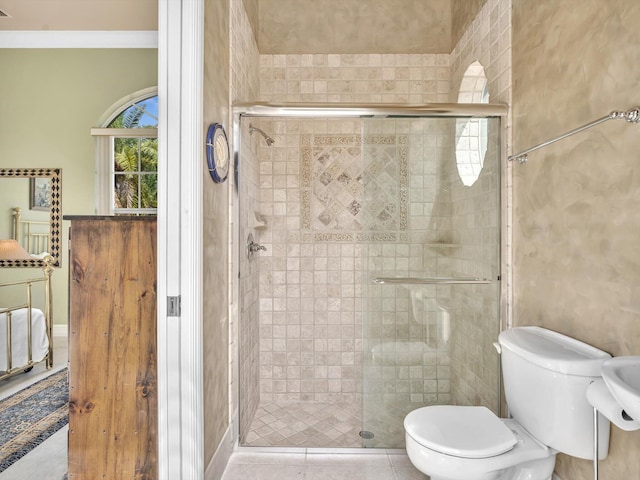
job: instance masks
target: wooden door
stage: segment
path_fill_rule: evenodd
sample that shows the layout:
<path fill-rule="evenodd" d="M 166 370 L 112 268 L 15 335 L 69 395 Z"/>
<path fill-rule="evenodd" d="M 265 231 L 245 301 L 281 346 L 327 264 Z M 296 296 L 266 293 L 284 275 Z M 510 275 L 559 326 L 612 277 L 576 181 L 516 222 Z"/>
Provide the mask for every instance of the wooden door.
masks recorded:
<path fill-rule="evenodd" d="M 70 249 L 69 410 L 69 478 L 75 480 L 112 479 L 157 479 L 157 397 L 156 344 L 156 220 L 144 217 L 101 217 L 72 219 Z"/>

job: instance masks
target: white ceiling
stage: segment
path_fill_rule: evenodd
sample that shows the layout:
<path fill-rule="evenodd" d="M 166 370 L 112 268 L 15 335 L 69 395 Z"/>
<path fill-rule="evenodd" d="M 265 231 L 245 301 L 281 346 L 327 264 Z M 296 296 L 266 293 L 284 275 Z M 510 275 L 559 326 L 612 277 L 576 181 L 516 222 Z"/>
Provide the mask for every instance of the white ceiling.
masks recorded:
<path fill-rule="evenodd" d="M 89 30 L 104 31 L 121 30 L 142 31 L 157 30 L 158 0 L 0 0 L 0 11 L 4 12 L 9 17 L 0 16 L 0 30 Z"/>

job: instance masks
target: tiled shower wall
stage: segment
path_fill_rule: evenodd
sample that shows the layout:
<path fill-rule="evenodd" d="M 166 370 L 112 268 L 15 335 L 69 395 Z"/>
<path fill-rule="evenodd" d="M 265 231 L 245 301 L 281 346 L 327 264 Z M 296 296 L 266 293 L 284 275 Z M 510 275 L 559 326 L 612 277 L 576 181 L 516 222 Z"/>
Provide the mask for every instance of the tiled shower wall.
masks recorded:
<path fill-rule="evenodd" d="M 501 210 L 506 223 L 503 228 L 508 232 L 502 239 L 503 267 L 510 257 L 511 165 L 508 161 L 500 180 L 500 152 L 490 148 L 496 142 L 490 141 L 484 168 L 478 183 L 470 188 L 460 185 L 453 163 L 444 164 L 446 182 L 451 190 L 453 232 L 461 247 L 451 259 L 451 271 L 461 276 L 481 276 L 495 280 L 500 273 L 496 268 L 501 264 L 498 236 Z M 501 308 L 498 284 L 491 287 L 455 288 L 451 303 L 455 310 L 456 328 L 453 332 L 451 349 L 452 395 L 457 404 L 472 405 L 483 404 L 496 409 L 499 404 L 499 359 L 491 344 L 496 341 L 500 326 L 496 318 Z M 472 62 L 478 61 L 484 66 L 491 103 L 511 104 L 511 0 L 488 0 L 451 53 L 451 101 L 455 101 L 465 71 Z M 504 145 L 510 145 L 511 130 L 510 125 L 501 133 L 496 124 L 488 129 L 491 138 L 497 141 L 500 135 L 505 134 Z M 511 279 L 501 278 L 504 300 L 509 298 L 508 290 Z M 478 204 L 486 209 L 471 222 L 469 214 Z M 505 304 L 502 308 L 503 317 L 508 317 L 509 309 Z M 503 207 L 495 204 L 502 193 Z M 504 268 L 504 272 L 509 275 L 510 268 Z"/>
<path fill-rule="evenodd" d="M 281 102 L 387 103 L 431 103 L 448 101 L 450 88 L 449 75 L 449 55 L 423 54 L 303 54 L 299 55 L 260 55 L 260 96 L 262 101 Z"/>
<path fill-rule="evenodd" d="M 358 121 L 262 119 L 259 126 L 275 138 L 276 144 L 272 147 L 261 146 L 259 150 L 260 168 L 260 213 L 265 216 L 267 227 L 261 235 L 261 242 L 268 248 L 260 256 L 260 325 L 261 401 L 324 401 L 355 400 L 360 390 L 360 357 L 361 345 L 359 333 L 362 318 L 356 304 L 360 292 L 356 292 L 359 248 L 353 240 L 341 242 L 314 239 L 313 225 L 331 223 L 328 212 L 318 212 L 309 194 L 330 184 L 321 171 L 315 169 L 318 157 L 316 142 L 352 142 L 359 138 Z"/>
<path fill-rule="evenodd" d="M 249 256 L 247 246 L 248 235 L 252 235 L 256 243 L 261 242 L 262 219 L 255 214 L 260 210 L 258 194 L 259 190 L 259 169 L 256 154 L 257 138 L 249 136 L 248 125 L 243 125 L 242 143 L 241 147 L 243 162 L 238 182 L 240 199 L 239 262 L 241 275 L 238 280 L 239 284 L 239 329 L 238 344 L 240 400 L 239 405 L 240 441 L 244 439 L 260 401 L 259 380 L 260 357 L 259 350 L 259 260 L 258 255 Z"/>
<path fill-rule="evenodd" d="M 260 197 L 259 214 L 265 216 L 267 229 L 259 229 L 257 240 L 268 245 L 260 260 L 260 394 L 262 400 L 302 400 L 357 399 L 362 389 L 360 363 L 362 348 L 361 277 L 393 272 L 443 272 L 468 275 L 471 262 L 464 247 L 458 254 L 444 246 L 444 231 L 450 241 L 464 237 L 476 227 L 466 224 L 468 217 L 461 207 L 476 195 L 454 186 L 457 173 L 449 168 L 443 154 L 440 163 L 426 164 L 410 161 L 421 156 L 423 148 L 436 146 L 453 159 L 453 126 L 437 141 L 398 123 L 389 128 L 397 149 L 403 135 L 409 142 L 409 195 L 406 207 L 407 220 L 419 231 L 411 237 L 400 235 L 392 242 L 379 238 L 370 243 L 342 237 L 337 243 L 310 236 L 309 220 L 325 226 L 336 219 L 304 202 L 304 167 L 300 160 L 305 141 L 313 144 L 311 150 L 323 142 L 345 142 L 340 154 L 348 155 L 349 142 L 360 136 L 362 126 L 351 121 L 301 121 L 273 119 L 260 121 L 259 126 L 276 139 L 276 146 L 268 148 L 258 141 Z M 260 97 L 234 96 L 235 100 L 286 102 L 430 103 L 447 101 L 457 96 L 457 87 L 467 64 L 479 58 L 487 70 L 492 102 L 506 101 L 511 88 L 508 70 L 510 24 L 502 1 L 490 0 L 451 55 L 259 55 Z M 367 352 L 377 345 L 378 358 L 365 357 L 367 391 L 388 401 L 448 402 L 451 392 L 462 397 L 453 402 L 493 401 L 491 390 L 498 395 L 493 380 L 483 380 L 488 389 L 475 393 L 470 381 L 461 386 L 449 384 L 450 371 L 465 372 L 465 364 L 450 365 L 446 354 L 437 362 L 430 353 L 422 353 L 422 366 L 410 365 L 416 352 L 400 352 L 403 344 L 384 341 L 417 338 L 418 333 L 431 347 L 478 351 L 476 338 L 494 337 L 494 332 L 486 334 L 481 320 L 468 313 L 479 306 L 468 297 L 455 299 L 449 287 L 409 289 L 387 286 L 364 292 L 367 297 L 380 299 L 369 304 Z M 251 404 L 244 415 L 248 419 L 257 401 L 255 382 L 258 376 L 254 353 L 248 358 L 240 353 L 241 398 Z M 257 321 L 251 315 L 238 326 L 249 345 L 239 348 L 255 353 Z M 464 333 L 443 343 L 442 327 L 451 316 L 469 323 Z M 465 357 L 465 362 L 480 362 L 476 369 L 484 375 L 495 369 L 494 358 L 480 356 Z M 246 288 L 252 299 L 242 308 L 255 313 L 256 276 L 250 275 Z M 250 29 L 243 29 L 242 40 L 249 54 L 240 63 L 256 58 Z M 233 82 L 241 91 L 245 76 L 233 73 Z M 434 240 L 429 232 L 437 222 L 442 235 Z M 381 127 L 364 127 L 366 134 L 375 135 Z M 253 214 L 249 206 L 241 214 L 241 222 Z M 339 212 L 358 207 L 347 201 Z M 425 201 L 425 195 L 437 195 L 437 201 Z M 399 357 L 407 364 L 389 365 Z M 481 309 L 493 311 L 494 305 L 483 305 Z M 422 325 L 411 324 L 421 317 Z M 435 178 L 446 178 L 441 185 Z M 436 254 L 445 256 L 436 262 Z M 492 302 L 481 297 L 480 303 Z"/>
<path fill-rule="evenodd" d="M 427 404 L 446 404 L 450 402 L 450 383 L 448 334 L 451 320 L 447 303 L 442 301 L 440 289 L 431 286 L 413 285 L 373 285 L 373 277 L 440 277 L 438 258 L 443 237 L 448 236 L 450 214 L 444 208 L 448 203 L 448 195 L 440 186 L 441 164 L 450 157 L 454 119 L 435 119 L 380 119 L 364 120 L 364 136 L 395 132 L 400 147 L 392 161 L 406 178 L 400 178 L 393 182 L 385 178 L 375 186 L 366 188 L 365 201 L 376 204 L 385 198 L 385 190 L 393 186 L 399 190 L 400 200 L 395 214 L 398 224 L 395 230 L 383 227 L 379 229 L 395 235 L 376 242 L 373 238 L 363 242 L 363 296 L 364 300 L 363 337 L 363 428 L 378 435 L 384 432 L 379 445 L 397 449 L 404 444 L 403 418 L 409 411 Z M 369 151 L 366 168 L 374 173 L 380 170 L 381 156 Z"/>
<path fill-rule="evenodd" d="M 236 410 L 239 417 L 240 439 L 244 438 L 260 401 L 259 382 L 259 347 L 258 301 L 259 287 L 258 268 L 257 261 L 250 261 L 245 254 L 245 240 L 249 233 L 253 233 L 257 242 L 260 236 L 255 230 L 255 212 L 259 210 L 259 174 L 256 154 L 257 140 L 248 134 L 248 125 L 243 125 L 244 129 L 241 136 L 242 163 L 238 185 L 231 170 L 228 181 L 234 185 L 230 194 L 230 206 L 237 215 L 231 215 L 232 221 L 239 220 L 239 239 L 231 241 L 235 246 L 231 258 L 230 277 L 232 297 L 232 308 L 239 313 L 231 315 L 230 336 L 230 367 L 232 382 L 231 390 L 233 399 L 231 410 L 233 416 Z M 258 76 L 259 62 L 259 54 L 242 0 L 231 1 L 231 102 L 253 101 L 258 98 L 259 84 Z M 233 127 L 230 121 L 226 131 L 233 149 Z M 243 272 L 242 278 L 237 278 L 237 271 Z"/>
<path fill-rule="evenodd" d="M 363 275 L 369 275 L 369 265 L 363 265 L 363 252 L 376 256 L 376 249 L 393 250 L 393 256 L 378 267 L 373 261 L 371 268 L 396 270 L 422 264 L 413 255 L 424 253 L 419 243 L 410 246 L 407 222 L 410 214 L 423 220 L 424 214 L 422 180 L 415 175 L 411 181 L 420 186 L 420 196 L 407 196 L 409 155 L 419 155 L 415 149 L 409 154 L 408 141 L 410 129 L 407 125 L 372 126 L 360 142 L 362 127 L 359 121 L 347 120 L 318 121 L 262 120 L 260 126 L 276 139 L 276 146 L 261 149 L 261 208 L 268 219 L 273 214 L 271 247 L 272 255 L 261 258 L 261 395 L 263 400 L 360 400 L 362 348 L 361 284 Z M 304 102 L 354 102 L 425 103 L 446 101 L 449 93 L 447 55 L 261 55 L 261 98 L 271 101 Z M 373 206 L 375 212 L 364 211 L 357 177 L 363 173 L 361 151 L 369 149 L 378 160 L 384 157 L 385 148 L 393 150 L 393 158 L 403 158 L 395 167 L 394 192 L 377 191 L 388 195 L 387 204 Z M 382 365 L 370 387 L 377 391 L 383 387 Z M 386 205 L 396 209 L 387 218 L 381 214 Z M 431 193 L 435 192 L 434 171 L 430 171 Z M 368 239 L 372 240 L 370 253 Z"/>
<path fill-rule="evenodd" d="M 440 289 L 438 296 L 441 303 L 446 303 L 454 325 L 450 338 L 451 398 L 456 405 L 484 405 L 498 413 L 500 404 L 499 379 L 499 357 L 492 345 L 496 341 L 500 328 L 500 284 L 498 280 L 500 273 L 500 125 L 498 120 L 490 119 L 488 125 L 489 139 L 482 170 L 474 185 L 462 186 L 455 162 L 455 151 L 451 152 L 450 157 L 440 165 L 440 190 L 448 192 L 448 206 L 444 209 L 452 212 L 449 220 L 451 227 L 446 238 L 452 243 L 449 252 L 439 257 L 437 271 L 443 276 L 489 279 L 491 284 L 457 285 Z"/>
<path fill-rule="evenodd" d="M 362 313 L 363 281 L 369 286 L 371 276 L 411 276 L 437 275 L 436 251 L 424 247 L 434 240 L 434 225 L 448 225 L 449 212 L 435 210 L 445 203 L 437 185 L 439 158 L 450 154 L 454 120 L 364 120 L 316 120 L 260 119 L 260 127 L 276 138 L 276 147 L 259 146 L 261 212 L 268 226 L 259 236 L 267 250 L 260 257 L 260 335 L 261 401 L 360 402 L 363 389 L 361 368 L 365 368 L 366 415 L 377 420 L 384 413 L 379 407 L 402 409 L 404 413 L 427 402 L 446 403 L 450 400 L 447 343 L 441 339 L 442 320 L 447 310 L 435 301 L 435 289 L 380 286 L 366 287 L 367 311 L 364 326 Z"/>

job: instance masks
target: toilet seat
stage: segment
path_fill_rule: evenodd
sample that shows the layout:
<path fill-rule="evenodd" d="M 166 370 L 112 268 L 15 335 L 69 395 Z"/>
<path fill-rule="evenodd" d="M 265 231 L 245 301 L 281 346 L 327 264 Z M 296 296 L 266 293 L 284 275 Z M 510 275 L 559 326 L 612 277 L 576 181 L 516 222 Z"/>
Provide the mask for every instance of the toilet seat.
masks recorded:
<path fill-rule="evenodd" d="M 512 449 L 518 441 L 515 435 L 498 417 L 485 407 L 463 406 L 431 406 L 417 409 L 411 412 L 405 417 L 404 424 L 406 433 L 418 443 L 426 448 L 448 455 L 466 458 L 484 458 L 500 455 Z"/>

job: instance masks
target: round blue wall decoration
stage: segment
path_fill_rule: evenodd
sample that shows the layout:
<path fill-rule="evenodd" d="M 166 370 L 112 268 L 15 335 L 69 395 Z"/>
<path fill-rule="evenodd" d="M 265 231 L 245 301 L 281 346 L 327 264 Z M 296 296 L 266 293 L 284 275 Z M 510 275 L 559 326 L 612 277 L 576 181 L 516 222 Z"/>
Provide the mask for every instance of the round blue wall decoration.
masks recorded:
<path fill-rule="evenodd" d="M 212 123 L 208 129 L 206 139 L 206 153 L 208 168 L 210 174 L 212 178 L 217 184 L 225 181 L 228 175 L 230 156 L 229 147 L 226 134 L 222 125 L 218 123 Z"/>

